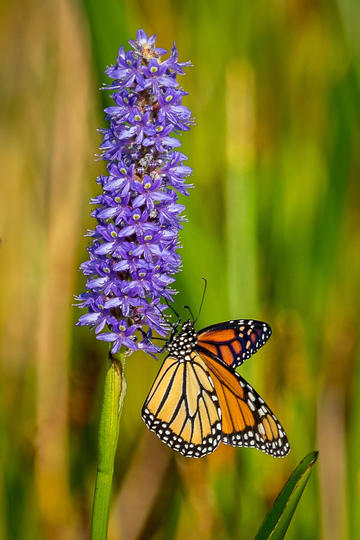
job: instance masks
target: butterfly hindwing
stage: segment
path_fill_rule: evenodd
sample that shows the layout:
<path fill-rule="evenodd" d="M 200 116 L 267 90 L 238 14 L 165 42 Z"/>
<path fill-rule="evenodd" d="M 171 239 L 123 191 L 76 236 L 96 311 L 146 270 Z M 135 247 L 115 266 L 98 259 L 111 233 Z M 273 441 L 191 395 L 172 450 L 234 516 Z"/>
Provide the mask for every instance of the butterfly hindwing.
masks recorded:
<path fill-rule="evenodd" d="M 221 438 L 221 411 L 218 399 L 206 365 L 199 355 L 193 352 L 188 360 L 169 355 L 165 360 L 156 378 L 143 407 L 142 416 L 148 428 L 154 432 L 164 443 L 188 457 L 200 457 L 213 452 L 220 442 Z"/>
<path fill-rule="evenodd" d="M 220 360 L 203 352 L 201 356 L 209 369 L 219 401 L 222 414 L 222 442 L 234 446 L 244 446 L 256 448 L 275 457 L 283 457 L 289 452 L 290 448 L 286 435 L 278 420 L 264 401 L 251 386 L 238 373 L 224 365 Z"/>
<path fill-rule="evenodd" d="M 223 322 L 205 328 L 198 332 L 198 341 L 199 345 L 213 354 L 221 358 L 225 363 L 233 368 L 240 366 L 244 361 L 255 353 L 258 349 L 264 345 L 271 335 L 271 329 L 268 324 L 260 321 L 247 319 L 240 319 Z"/>

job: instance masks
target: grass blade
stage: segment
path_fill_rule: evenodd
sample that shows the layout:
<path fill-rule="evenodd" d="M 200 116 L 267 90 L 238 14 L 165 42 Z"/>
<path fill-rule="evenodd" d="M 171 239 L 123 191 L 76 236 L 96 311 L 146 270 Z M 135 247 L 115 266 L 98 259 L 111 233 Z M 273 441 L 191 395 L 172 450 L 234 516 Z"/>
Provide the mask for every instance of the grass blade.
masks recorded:
<path fill-rule="evenodd" d="M 306 456 L 300 463 L 294 471 L 280 493 L 266 517 L 257 534 L 254 540 L 262 540 L 270 538 L 274 540 L 283 538 L 291 521 L 293 515 L 312 471 L 312 467 L 316 462 L 318 455 L 318 451 L 313 451 Z"/>

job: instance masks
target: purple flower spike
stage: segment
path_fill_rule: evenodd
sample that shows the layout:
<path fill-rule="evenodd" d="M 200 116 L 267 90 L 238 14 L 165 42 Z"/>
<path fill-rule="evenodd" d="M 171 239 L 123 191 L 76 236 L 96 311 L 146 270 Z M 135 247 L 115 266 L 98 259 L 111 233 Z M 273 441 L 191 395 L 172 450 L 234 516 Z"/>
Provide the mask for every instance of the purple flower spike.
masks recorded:
<path fill-rule="evenodd" d="M 168 307 L 161 300 L 172 301 L 176 292 L 171 286 L 175 275 L 181 269 L 181 259 L 176 250 L 180 247 L 178 234 L 184 220 L 184 206 L 178 203 L 178 194 L 188 195 L 187 189 L 192 186 L 184 182 L 193 171 L 182 163 L 188 158 L 177 150 L 181 142 L 171 134 L 189 130 L 193 122 L 190 111 L 181 103 L 186 93 L 179 85 L 177 77 L 190 62 L 179 62 L 175 44 L 168 59 L 161 59 L 168 51 L 155 47 L 156 35 L 148 37 L 143 30 L 138 30 L 136 41 L 129 40 L 133 50 L 126 52 L 122 46 L 118 54 L 116 65 L 107 68 L 106 74 L 114 81 L 104 88 L 114 90 L 112 97 L 115 105 L 105 108 L 109 127 L 102 130 L 101 156 L 107 163 L 107 174 L 96 179 L 104 191 L 90 201 L 97 206 L 90 214 L 98 220 L 95 229 L 86 233 L 93 240 L 88 248 L 90 258 L 80 266 L 87 279 L 86 292 L 78 295 L 79 307 L 87 308 L 87 312 L 81 316 L 77 324 L 83 326 L 87 325 L 94 329 L 97 339 L 111 343 L 113 355 L 124 347 L 128 352 L 143 350 L 152 354 L 159 350 L 151 341 L 154 331 L 164 336 L 170 331 L 162 312 Z"/>

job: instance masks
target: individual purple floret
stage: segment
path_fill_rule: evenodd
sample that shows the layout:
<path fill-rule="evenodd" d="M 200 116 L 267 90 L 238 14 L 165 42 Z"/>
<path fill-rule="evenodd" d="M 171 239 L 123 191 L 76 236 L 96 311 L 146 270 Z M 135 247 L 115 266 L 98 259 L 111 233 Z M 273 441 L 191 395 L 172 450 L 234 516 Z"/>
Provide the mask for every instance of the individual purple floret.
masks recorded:
<path fill-rule="evenodd" d="M 181 102 L 186 93 L 179 85 L 177 77 L 190 62 L 179 63 L 175 44 L 168 59 L 161 59 L 168 51 L 155 47 L 156 35 L 148 37 L 143 30 L 138 30 L 136 41 L 129 40 L 133 50 L 126 52 L 121 46 L 115 66 L 107 67 L 106 74 L 114 81 L 104 88 L 113 90 L 114 105 L 105 109 L 110 126 L 102 131 L 101 157 L 107 161 L 107 174 L 96 178 L 102 189 L 102 193 L 90 201 L 97 206 L 91 215 L 98 221 L 95 229 L 87 233 L 93 240 L 88 248 L 89 259 L 81 265 L 82 272 L 87 277 L 86 292 L 78 296 L 79 305 L 89 311 L 80 317 L 77 325 L 88 325 L 95 330 L 97 339 L 111 342 L 113 355 L 123 346 L 130 351 L 143 350 L 154 354 L 158 349 L 151 341 L 153 331 L 165 336 L 169 329 L 162 313 L 168 307 L 160 300 L 172 301 L 176 292 L 171 286 L 175 275 L 181 269 L 181 259 L 176 250 L 180 247 L 178 233 L 182 226 L 184 206 L 178 203 L 178 194 L 188 195 L 185 180 L 193 171 L 182 163 L 188 158 L 177 150 L 181 142 L 171 134 L 188 130 L 193 123 L 190 112 Z"/>

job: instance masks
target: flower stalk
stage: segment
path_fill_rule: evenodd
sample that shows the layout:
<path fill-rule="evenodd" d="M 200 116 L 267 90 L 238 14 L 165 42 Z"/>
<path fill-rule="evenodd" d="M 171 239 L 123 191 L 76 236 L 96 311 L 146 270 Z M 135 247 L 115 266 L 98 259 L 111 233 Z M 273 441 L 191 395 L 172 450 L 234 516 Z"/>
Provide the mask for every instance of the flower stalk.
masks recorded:
<path fill-rule="evenodd" d="M 175 137 L 188 130 L 193 123 L 191 112 L 181 103 L 186 93 L 179 85 L 178 76 L 184 74 L 183 68 L 191 62 L 179 62 L 175 43 L 167 57 L 167 51 L 156 46 L 156 35 L 149 36 L 142 30 L 138 30 L 136 41 L 129 40 L 132 50 L 128 51 L 121 47 L 114 65 L 107 68 L 106 73 L 112 82 L 103 88 L 112 92 L 113 105 L 105 109 L 108 126 L 100 131 L 103 135 L 100 157 L 106 162 L 106 173 L 96 179 L 102 191 L 90 201 L 95 207 L 91 214 L 97 220 L 94 229 L 89 231 L 88 259 L 80 267 L 86 278 L 86 290 L 77 297 L 80 307 L 87 311 L 79 317 L 78 326 L 88 326 L 95 331 L 96 338 L 110 344 L 109 365 L 107 369 L 99 430 L 99 455 L 91 527 L 91 540 L 106 540 L 115 453 L 119 435 L 119 424 L 126 386 L 123 367 L 126 356 L 138 350 L 153 354 L 160 350 L 152 341 L 154 332 L 165 337 L 169 330 L 169 324 L 163 314 L 176 292 L 172 287 L 176 274 L 181 268 L 179 233 L 185 220 L 183 213 L 185 206 L 179 203 L 179 195 L 188 195 L 186 180 L 193 170 L 183 164 L 187 157 L 179 151 L 180 141 Z"/>
<path fill-rule="evenodd" d="M 109 357 L 109 363 L 105 377 L 104 394 L 99 426 L 98 441 L 98 463 L 92 514 L 91 533 L 91 540 L 105 540 L 107 537 L 108 521 L 115 454 L 118 442 L 120 421 L 124 398 L 126 393 L 126 383 L 124 372 L 125 355 L 120 355 L 119 359 L 110 354 Z"/>

